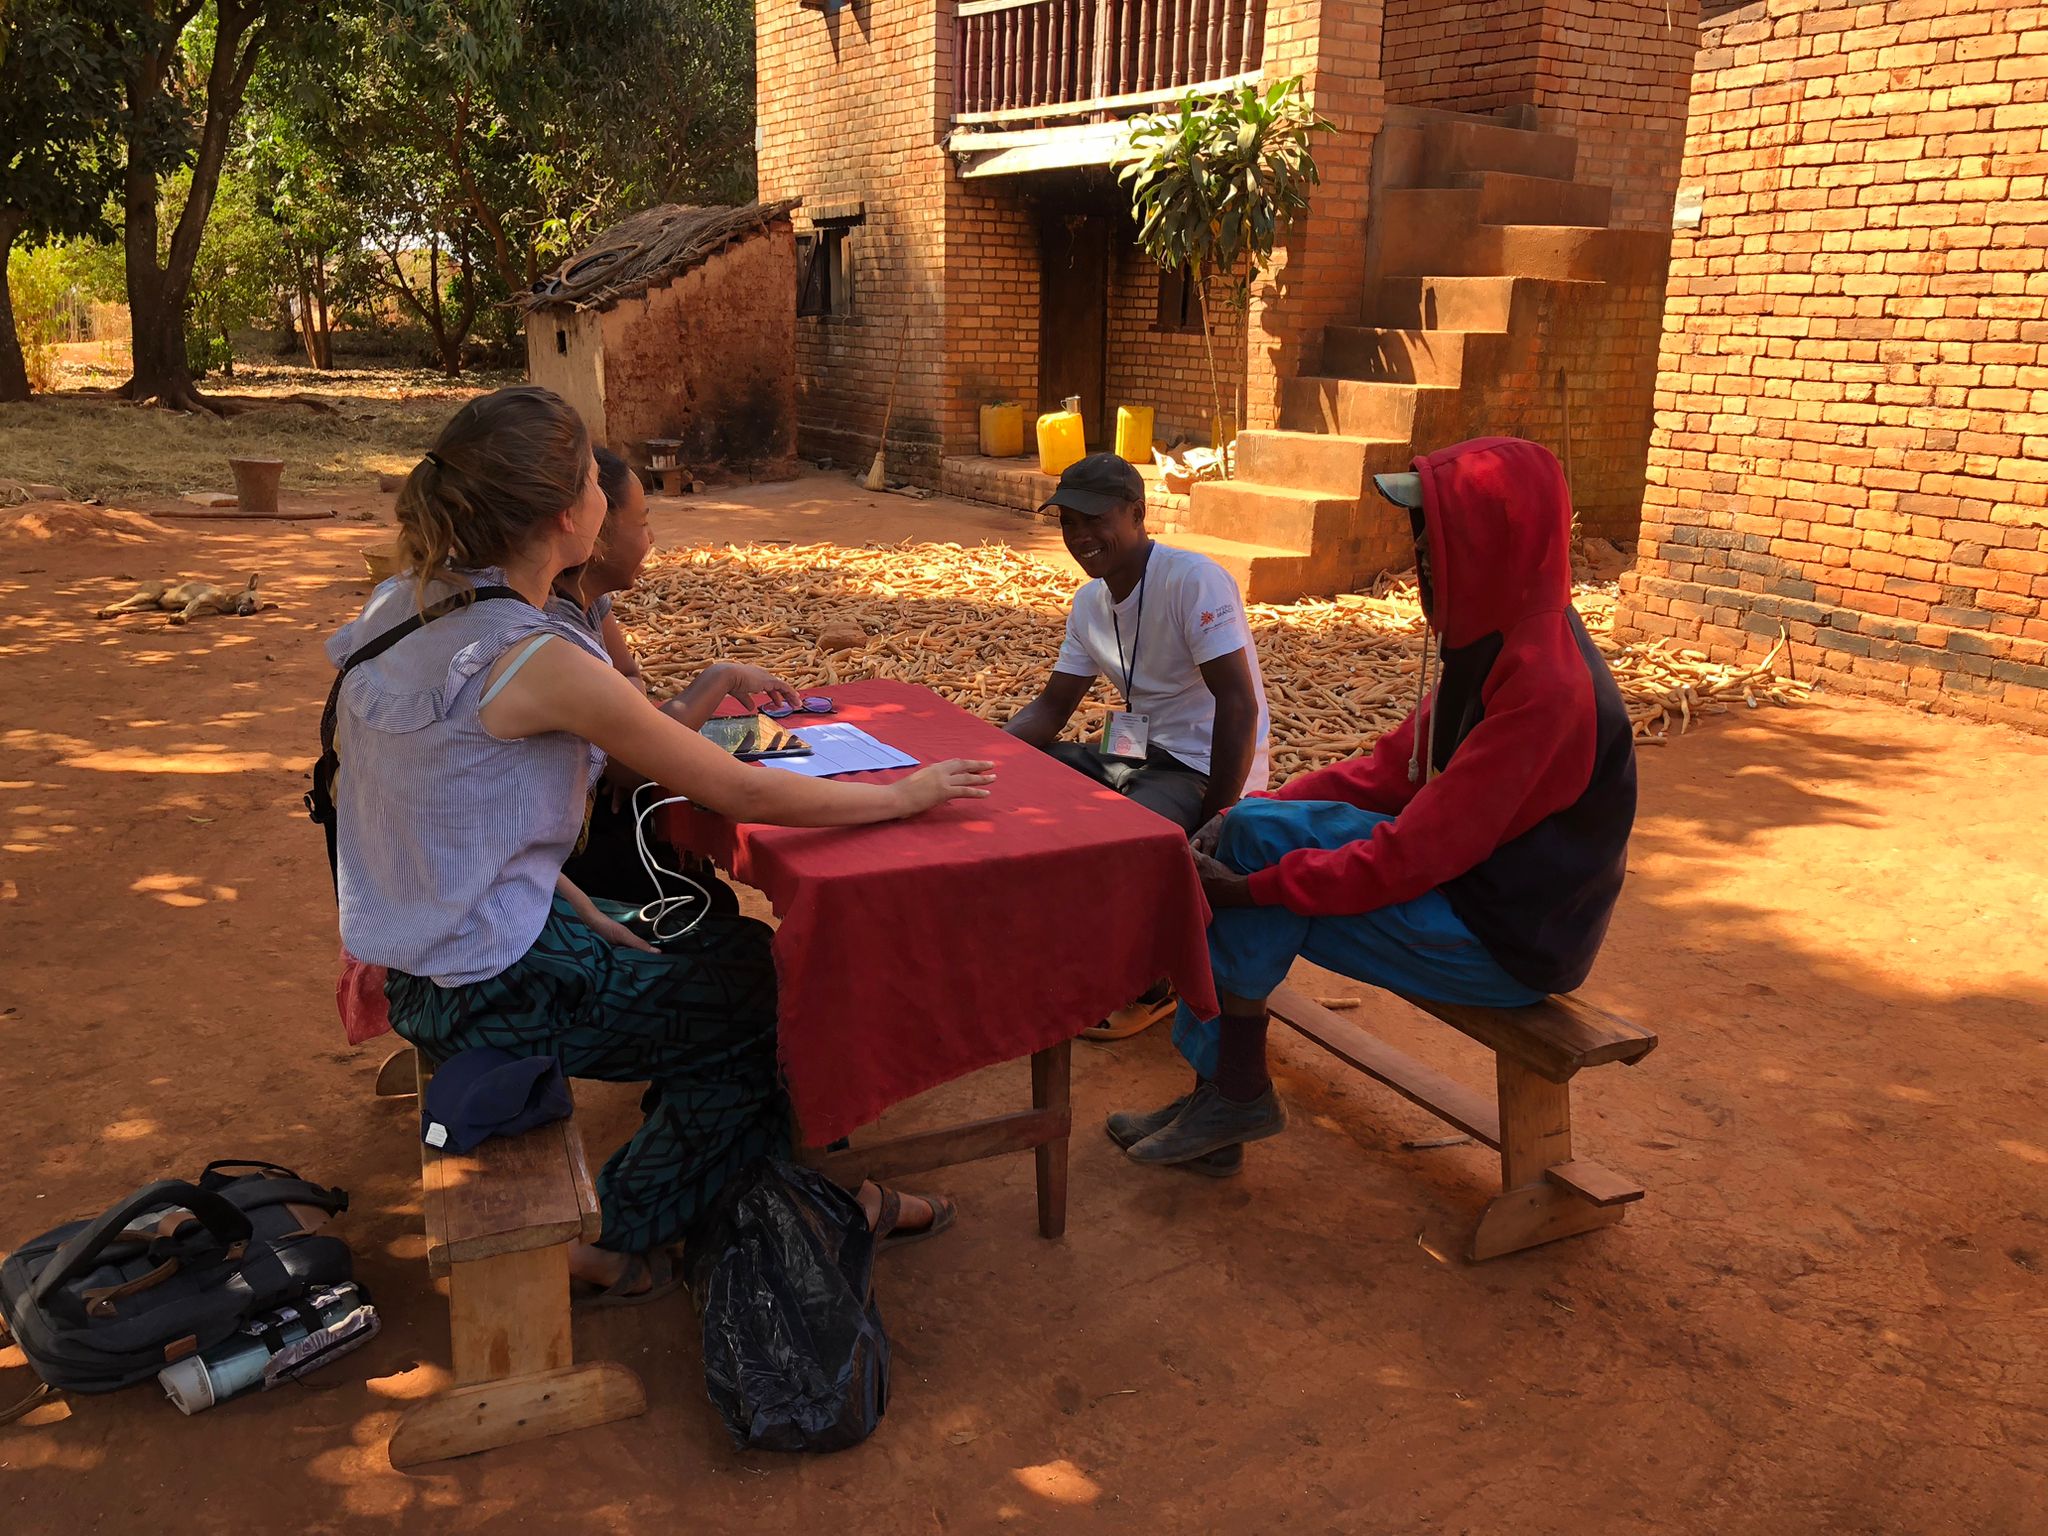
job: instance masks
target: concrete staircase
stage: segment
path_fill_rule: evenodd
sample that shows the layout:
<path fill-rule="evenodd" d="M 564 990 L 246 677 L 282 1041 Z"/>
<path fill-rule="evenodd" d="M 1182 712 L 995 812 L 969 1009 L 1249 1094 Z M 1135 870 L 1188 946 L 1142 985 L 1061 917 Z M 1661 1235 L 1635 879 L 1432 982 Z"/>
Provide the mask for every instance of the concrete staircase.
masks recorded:
<path fill-rule="evenodd" d="M 1250 601 L 1272 602 L 1348 590 L 1410 563 L 1413 550 L 1405 516 L 1370 489 L 1369 475 L 1407 468 L 1414 457 L 1471 436 L 1516 431 L 1515 424 L 1480 399 L 1525 381 L 1529 390 L 1543 387 L 1542 339 L 1550 316 L 1609 283 L 1657 281 L 1669 251 L 1662 232 L 1609 229 L 1609 188 L 1575 182 L 1576 140 L 1537 129 L 1528 108 L 1497 118 L 1395 107 L 1377 140 L 1363 288 L 1356 322 L 1325 329 L 1317 372 L 1283 381 L 1277 428 L 1245 431 L 1237 439 L 1236 479 L 1196 485 L 1181 532 L 1168 541 L 1208 553 L 1236 574 Z"/>

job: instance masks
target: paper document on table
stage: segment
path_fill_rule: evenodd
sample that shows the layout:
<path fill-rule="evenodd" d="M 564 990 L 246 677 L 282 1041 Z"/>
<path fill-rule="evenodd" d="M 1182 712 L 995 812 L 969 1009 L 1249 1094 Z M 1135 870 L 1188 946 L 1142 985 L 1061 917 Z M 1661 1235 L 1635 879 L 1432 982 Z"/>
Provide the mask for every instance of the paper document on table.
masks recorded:
<path fill-rule="evenodd" d="M 916 760 L 850 724 L 834 723 L 793 729 L 793 733 L 811 747 L 811 756 L 767 759 L 765 765 L 811 777 L 822 777 L 918 765 Z"/>

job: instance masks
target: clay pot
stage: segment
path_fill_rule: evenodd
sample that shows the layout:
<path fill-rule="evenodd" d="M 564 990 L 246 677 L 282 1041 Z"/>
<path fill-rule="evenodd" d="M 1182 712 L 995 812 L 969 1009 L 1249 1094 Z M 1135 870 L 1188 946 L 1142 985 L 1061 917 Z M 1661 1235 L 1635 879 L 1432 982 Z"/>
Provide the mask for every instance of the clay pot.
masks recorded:
<path fill-rule="evenodd" d="M 243 512 L 260 515 L 275 515 L 279 510 L 278 494 L 285 461 L 268 459 L 230 458 L 229 463 L 235 479 L 237 506 Z"/>

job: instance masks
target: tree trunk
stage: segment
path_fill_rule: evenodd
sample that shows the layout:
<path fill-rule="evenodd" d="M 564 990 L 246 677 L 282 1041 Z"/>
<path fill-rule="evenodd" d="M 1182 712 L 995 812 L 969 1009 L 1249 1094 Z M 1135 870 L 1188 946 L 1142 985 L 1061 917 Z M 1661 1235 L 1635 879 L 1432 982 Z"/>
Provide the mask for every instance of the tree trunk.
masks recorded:
<path fill-rule="evenodd" d="M 0 214 L 0 403 L 24 402 L 31 396 L 23 355 L 16 330 L 7 267 L 13 244 L 22 226 L 20 215 Z"/>
<path fill-rule="evenodd" d="M 127 169 L 124 186 L 126 283 L 133 327 L 133 374 L 122 392 L 133 401 L 158 401 L 175 409 L 219 414 L 196 388 L 186 355 L 184 324 L 195 261 L 216 194 L 233 124 L 265 39 L 263 0 L 216 0 L 214 52 L 205 83 L 205 113 L 193 162 L 191 186 L 164 258 L 159 252 L 158 173 L 138 139 L 143 125 L 156 122 L 156 106 L 172 69 L 181 65 L 180 23 L 159 47 L 133 64 L 127 80 Z"/>
<path fill-rule="evenodd" d="M 315 252 L 313 269 L 313 289 L 317 310 L 317 355 L 314 366 L 324 372 L 333 368 L 331 334 L 331 318 L 328 300 L 328 287 L 323 254 Z"/>
<path fill-rule="evenodd" d="M 1219 466 L 1225 479 L 1232 478 L 1230 456 L 1225 452 L 1227 445 L 1221 441 L 1224 431 L 1224 416 L 1221 391 L 1214 354 L 1208 300 L 1208 285 L 1206 267 L 1196 266 L 1192 273 L 1196 286 L 1198 308 L 1201 318 L 1207 369 L 1211 385 L 1215 416 L 1212 426 L 1212 446 L 1217 450 Z"/>

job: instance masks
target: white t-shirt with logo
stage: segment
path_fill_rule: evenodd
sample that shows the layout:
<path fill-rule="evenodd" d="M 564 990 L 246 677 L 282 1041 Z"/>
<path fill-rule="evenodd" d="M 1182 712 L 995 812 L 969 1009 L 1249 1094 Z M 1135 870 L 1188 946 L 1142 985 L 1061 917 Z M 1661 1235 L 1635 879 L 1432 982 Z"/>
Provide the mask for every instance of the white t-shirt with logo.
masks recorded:
<path fill-rule="evenodd" d="M 1216 704 L 1199 670 L 1202 665 L 1242 649 L 1246 656 L 1258 705 L 1254 758 L 1243 790 L 1247 793 L 1267 788 L 1269 717 L 1258 658 L 1235 581 L 1218 563 L 1198 553 L 1155 542 L 1143 581 L 1113 610 L 1105 581 L 1092 579 L 1077 592 L 1054 671 L 1075 677 L 1106 677 L 1120 694 L 1125 686 L 1125 664 L 1132 665 L 1130 709 L 1149 718 L 1149 742 L 1205 775 L 1211 771 Z"/>

